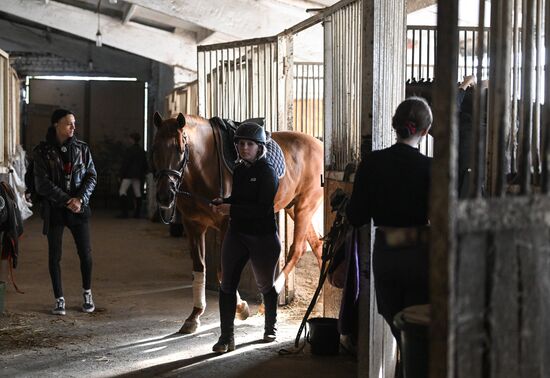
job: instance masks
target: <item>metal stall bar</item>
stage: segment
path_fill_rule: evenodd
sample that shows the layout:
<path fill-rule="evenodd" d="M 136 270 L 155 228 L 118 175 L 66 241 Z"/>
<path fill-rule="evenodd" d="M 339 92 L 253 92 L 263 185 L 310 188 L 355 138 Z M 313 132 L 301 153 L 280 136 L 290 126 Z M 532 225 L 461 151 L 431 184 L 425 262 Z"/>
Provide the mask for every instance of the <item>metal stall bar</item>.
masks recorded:
<path fill-rule="evenodd" d="M 537 0 L 536 5 L 535 51 L 536 49 L 535 62 L 535 97 L 533 113 L 532 155 L 531 153 L 532 164 L 533 184 L 540 187 L 540 169 L 541 171 L 540 162 L 540 111 L 541 101 L 540 94 L 541 90 L 543 69 L 542 55 L 542 24 L 543 4 L 542 0 Z"/>
<path fill-rule="evenodd" d="M 518 171 L 520 179 L 520 194 L 526 195 L 531 192 L 530 184 L 531 174 L 530 168 L 531 140 L 532 134 L 533 108 L 532 104 L 533 100 L 532 90 L 533 72 L 533 59 L 534 51 L 533 34 L 535 10 L 535 0 L 526 0 L 524 3 L 526 9 L 522 9 L 522 35 L 523 39 L 522 60 L 522 73 L 521 94 L 522 100 L 520 126 L 520 147 Z"/>
<path fill-rule="evenodd" d="M 542 111 L 542 120 L 541 124 L 542 142 L 541 152 L 542 166 L 542 192 L 548 195 L 549 183 L 548 177 L 549 175 L 549 170 L 550 136 L 550 71 L 549 67 L 550 61 L 550 0 L 545 0 L 545 4 L 544 13 L 545 11 L 544 22 L 545 30 L 544 34 L 545 38 L 544 42 L 545 50 L 545 62 L 544 81 L 545 85 L 544 92 L 544 103 Z"/>
<path fill-rule="evenodd" d="M 435 27 L 431 26 L 407 26 L 407 40 L 412 42 L 408 48 L 406 68 L 407 80 L 418 80 L 425 78 L 433 77 L 434 67 L 431 57 L 435 57 L 436 46 L 437 42 L 437 33 Z M 465 75 L 472 74 L 476 71 L 475 52 L 477 48 L 476 44 L 479 39 L 477 27 L 459 27 L 459 35 L 461 38 L 461 44 L 458 49 L 463 55 L 459 61 L 458 72 L 459 79 Z M 484 38 L 487 40 L 489 36 L 489 29 L 484 27 Z M 482 68 L 483 78 L 487 78 L 487 65 Z M 427 35 L 426 39 L 423 35 Z"/>
<path fill-rule="evenodd" d="M 332 51 L 331 57 L 332 75 L 332 92 L 331 99 L 325 99 L 325 103 L 332 103 L 332 116 L 330 122 L 331 126 L 325 129 L 325 133 L 330 133 L 330 149 L 330 161 L 327 168 L 332 171 L 342 171 L 349 162 L 358 161 L 360 154 L 360 127 L 357 120 L 360 119 L 360 108 L 361 98 L 354 88 L 361 88 L 361 75 L 357 72 L 360 65 L 356 62 L 360 48 L 361 39 L 352 36 L 361 34 L 361 22 L 356 15 L 361 13 L 361 2 L 356 2 L 332 14 L 330 18 L 331 25 Z"/>
<path fill-rule="evenodd" d="M 476 56 L 477 56 L 477 89 L 474 93 L 474 106 L 472 130 L 472 150 L 471 165 L 472 169 L 470 191 L 470 197 L 481 197 L 482 191 L 485 168 L 484 161 L 484 153 L 485 149 L 486 133 L 482 126 L 484 123 L 484 108 L 482 92 L 482 74 L 485 46 L 485 41 L 483 32 L 485 15 L 485 2 L 481 1 L 479 7 L 478 31 L 477 36 L 478 38 Z"/>
<path fill-rule="evenodd" d="M 490 77 L 500 79 L 493 81 L 489 87 L 488 133 L 489 141 L 488 145 L 487 192 L 492 196 L 503 196 L 505 192 L 505 140 L 511 131 L 510 122 L 510 86 L 511 58 L 512 46 L 511 42 L 512 36 L 512 12 L 509 2 L 505 1 L 497 6 L 491 7 L 492 35 L 490 42 L 490 55 L 491 59 L 490 72 Z"/>
<path fill-rule="evenodd" d="M 199 91 L 201 98 L 199 102 L 201 115 L 210 118 L 214 116 L 233 119 L 239 121 L 247 118 L 258 117 L 266 117 L 266 126 L 267 130 L 277 129 L 276 120 L 271 115 L 277 112 L 273 110 L 273 95 L 271 91 L 277 89 L 277 78 L 272 77 L 277 74 L 273 68 L 275 58 L 272 53 L 277 43 L 277 36 L 204 46 L 198 46 L 198 60 L 202 67 L 199 71 Z M 268 48 L 270 52 L 268 59 L 267 52 Z"/>
<path fill-rule="evenodd" d="M 4 137 L 6 131 L 9 126 L 9 94 L 8 90 L 9 86 L 9 55 L 0 49 L 0 136 L 2 136 L 2 141 L 0 141 L 0 173 L 7 173 L 7 154 L 8 150 L 7 141 Z"/>
<path fill-rule="evenodd" d="M 511 119 L 512 131 L 510 134 L 510 140 L 508 148 L 509 149 L 508 153 L 510 161 L 509 171 L 512 176 L 517 173 L 517 131 L 518 109 L 518 103 L 519 99 L 518 97 L 520 85 L 520 64 L 519 60 L 520 54 L 520 32 L 519 17 L 522 0 L 514 0 L 513 39 L 513 58 L 512 81 L 512 100 Z"/>

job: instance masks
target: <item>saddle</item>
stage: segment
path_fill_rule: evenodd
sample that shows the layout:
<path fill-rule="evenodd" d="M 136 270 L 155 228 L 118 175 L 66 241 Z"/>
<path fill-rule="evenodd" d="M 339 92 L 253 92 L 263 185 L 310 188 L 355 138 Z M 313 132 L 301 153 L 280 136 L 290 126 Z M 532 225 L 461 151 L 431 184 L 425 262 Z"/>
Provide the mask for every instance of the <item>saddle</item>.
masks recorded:
<path fill-rule="evenodd" d="M 218 130 L 220 143 L 217 146 L 219 153 L 225 166 L 232 174 L 234 170 L 238 156 L 233 139 L 235 132 L 238 127 L 242 122 L 235 121 L 218 117 L 212 117 L 209 121 L 215 130 Z M 271 133 L 266 131 L 267 141 L 266 145 L 267 151 L 267 160 L 273 167 L 279 179 L 285 175 L 286 171 L 286 166 L 282 149 L 271 137 Z M 265 127 L 263 118 L 252 118 L 245 121 L 251 121 L 257 123 L 263 127 Z"/>

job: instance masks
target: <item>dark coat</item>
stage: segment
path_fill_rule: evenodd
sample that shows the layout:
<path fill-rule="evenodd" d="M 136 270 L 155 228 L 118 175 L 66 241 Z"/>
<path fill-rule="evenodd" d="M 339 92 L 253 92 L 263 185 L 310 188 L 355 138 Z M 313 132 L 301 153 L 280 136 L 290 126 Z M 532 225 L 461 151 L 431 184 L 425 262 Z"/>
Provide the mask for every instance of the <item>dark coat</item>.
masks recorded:
<path fill-rule="evenodd" d="M 61 146 L 56 139 L 54 127 L 49 127 L 46 137 L 46 141 L 40 143 L 33 151 L 35 190 L 41 196 L 43 208 L 42 216 L 45 222 L 43 231 L 47 232 L 52 211 L 58 214 L 67 214 L 72 216 L 70 210 L 66 209 L 66 202 L 73 197 L 80 198 L 82 202 L 82 214 L 75 215 L 81 219 L 86 219 L 89 215 L 89 201 L 97 182 L 97 175 L 89 147 L 86 143 L 74 138 L 70 138 Z M 61 150 L 64 146 L 67 150 L 66 155 L 70 157 L 72 167 L 70 191 L 65 190 L 65 176 L 63 170 L 64 163 Z"/>
<path fill-rule="evenodd" d="M 233 231 L 256 235 L 268 234 L 277 231 L 276 221 L 274 213 L 274 200 L 278 189 L 279 181 L 272 166 L 267 161 L 265 158 L 261 158 L 249 167 L 243 163 L 239 164 L 235 167 L 233 178 L 232 193 L 229 198 L 224 199 L 224 203 L 231 203 L 230 218 L 230 224 Z"/>
<path fill-rule="evenodd" d="M 120 171 L 120 176 L 123 180 L 125 178 L 132 179 L 139 179 L 143 181 L 146 173 L 148 172 L 148 166 L 147 161 L 146 154 L 142 147 L 138 144 L 134 144 L 127 149 L 125 153 L 123 162 Z"/>

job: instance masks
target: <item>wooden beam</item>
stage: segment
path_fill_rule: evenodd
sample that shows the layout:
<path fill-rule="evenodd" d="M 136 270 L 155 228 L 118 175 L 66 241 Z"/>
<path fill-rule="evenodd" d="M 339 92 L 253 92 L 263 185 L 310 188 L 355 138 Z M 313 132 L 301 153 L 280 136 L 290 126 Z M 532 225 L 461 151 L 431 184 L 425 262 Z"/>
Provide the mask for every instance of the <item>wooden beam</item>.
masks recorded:
<path fill-rule="evenodd" d="M 151 60 L 119 50 L 108 47 L 97 48 L 88 41 L 53 32 L 47 34 L 41 29 L 4 20 L 0 20 L 0 49 L 17 52 L 47 53 L 76 62 L 84 66 L 88 66 L 88 61 L 92 59 L 94 68 L 89 73 L 90 75 L 105 74 L 112 76 L 134 77 L 144 81 L 149 81 L 151 73 Z M 26 75 L 45 75 L 55 73 L 46 66 L 38 66 L 31 72 L 20 72 Z"/>
<path fill-rule="evenodd" d="M 455 280 L 453 268 L 456 263 L 455 217 L 457 197 L 456 189 L 457 121 L 456 95 L 458 43 L 458 0 L 438 2 L 437 27 L 438 39 L 436 55 L 437 62 L 435 76 L 442 80 L 436 80 L 433 109 L 434 117 L 433 125 L 434 149 L 430 201 L 431 242 L 430 247 L 430 298 L 432 305 L 430 336 L 430 378 L 453 376 L 455 361 L 448 356 L 454 356 L 453 342 L 454 336 L 452 328 L 456 321 L 450 309 L 455 305 L 456 297 L 452 284 Z"/>
<path fill-rule="evenodd" d="M 123 24 L 127 24 L 131 19 L 137 8 L 138 7 L 134 4 L 126 4 L 126 7 L 123 13 L 122 22 Z"/>
<path fill-rule="evenodd" d="M 100 15 L 100 27 L 104 44 L 173 66 L 179 66 L 196 72 L 196 43 L 194 33 L 171 33 L 134 23 L 121 24 L 120 20 L 104 15 Z M 2 11 L 8 14 L 32 21 L 36 23 L 90 40 L 95 41 L 98 23 L 97 13 L 57 2 L 52 2 L 47 5 L 33 1 L 11 0 L 2 0 Z"/>
<path fill-rule="evenodd" d="M 407 3 L 407 14 L 411 13 L 424 8 L 428 7 L 437 3 L 437 0 L 408 0 Z"/>
<path fill-rule="evenodd" d="M 305 10 L 287 5 L 249 0 L 234 0 L 230 1 L 222 0 L 197 1 L 189 0 L 154 1 L 147 0 L 131 0 L 127 2 L 149 9 L 189 22 L 199 25 L 207 29 L 227 34 L 239 38 L 254 38 L 275 35 L 283 30 L 304 20 L 310 16 Z"/>

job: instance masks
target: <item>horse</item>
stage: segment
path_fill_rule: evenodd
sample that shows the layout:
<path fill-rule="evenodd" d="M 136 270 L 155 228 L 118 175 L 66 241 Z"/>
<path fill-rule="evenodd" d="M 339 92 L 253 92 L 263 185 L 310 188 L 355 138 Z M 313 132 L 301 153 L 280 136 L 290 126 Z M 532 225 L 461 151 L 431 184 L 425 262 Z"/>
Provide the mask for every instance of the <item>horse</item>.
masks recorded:
<path fill-rule="evenodd" d="M 166 210 L 179 210 L 182 216 L 182 222 L 188 237 L 193 267 L 193 310 L 178 332 L 187 334 L 195 332 L 200 325 L 200 317 L 204 312 L 206 306 L 205 293 L 205 234 L 208 228 L 218 229 L 224 236 L 228 226 L 228 217 L 213 213 L 209 205 L 209 200 L 231 193 L 231 173 L 223 163 L 218 148 L 220 136 L 217 126 L 211 125 L 208 119 L 199 116 L 178 114 L 177 118 L 163 119 L 157 111 L 154 115 L 154 124 L 157 129 L 153 142 L 152 158 L 154 166 L 157 171 L 156 184 L 156 196 L 159 207 Z M 294 233 L 287 260 L 278 279 L 286 279 L 306 250 L 306 240 L 310 245 L 319 265 L 322 263 L 322 243 L 312 225 L 312 217 L 323 201 L 323 191 L 320 180 L 323 169 L 323 147 L 321 142 L 313 137 L 299 132 L 282 131 L 272 133 L 271 137 L 282 149 L 286 165 L 286 172 L 279 182 L 279 186 L 274 202 L 275 212 L 283 210 L 294 220 Z M 243 320 L 248 316 L 248 304 L 237 295 L 238 301 L 236 317 Z M 218 268 L 218 278 L 222 277 Z"/>

